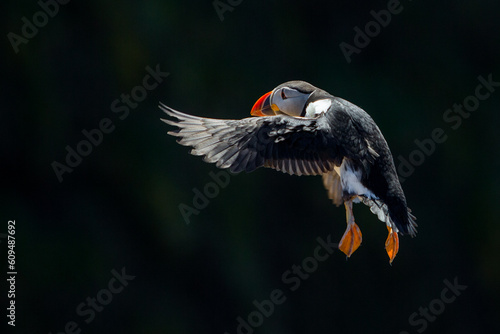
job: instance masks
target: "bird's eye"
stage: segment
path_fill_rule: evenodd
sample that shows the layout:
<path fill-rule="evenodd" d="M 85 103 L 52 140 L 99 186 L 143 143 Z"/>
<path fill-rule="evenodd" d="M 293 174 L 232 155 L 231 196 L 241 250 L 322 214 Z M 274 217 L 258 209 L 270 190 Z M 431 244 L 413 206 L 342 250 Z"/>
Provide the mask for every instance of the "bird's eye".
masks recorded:
<path fill-rule="evenodd" d="M 281 91 L 281 97 L 283 100 L 287 99 L 287 96 L 286 96 L 283 88 Z"/>

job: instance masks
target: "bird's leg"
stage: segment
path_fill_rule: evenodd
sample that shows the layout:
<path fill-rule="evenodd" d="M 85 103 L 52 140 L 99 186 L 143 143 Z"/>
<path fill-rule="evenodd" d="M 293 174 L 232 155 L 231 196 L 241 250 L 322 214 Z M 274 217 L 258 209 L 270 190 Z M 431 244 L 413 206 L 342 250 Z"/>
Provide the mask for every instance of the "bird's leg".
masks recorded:
<path fill-rule="evenodd" d="M 385 248 L 388 255 L 390 259 L 390 263 L 392 263 L 398 252 L 399 248 L 399 240 L 398 235 L 396 231 L 394 231 L 392 227 L 387 226 L 389 233 L 387 239 L 385 243 Z"/>
<path fill-rule="evenodd" d="M 339 244 L 339 249 L 349 257 L 353 254 L 356 249 L 360 246 L 362 239 L 362 235 L 360 230 L 358 226 L 355 222 L 352 210 L 352 198 L 351 200 L 345 201 L 344 204 L 346 208 L 346 214 L 347 228 Z"/>

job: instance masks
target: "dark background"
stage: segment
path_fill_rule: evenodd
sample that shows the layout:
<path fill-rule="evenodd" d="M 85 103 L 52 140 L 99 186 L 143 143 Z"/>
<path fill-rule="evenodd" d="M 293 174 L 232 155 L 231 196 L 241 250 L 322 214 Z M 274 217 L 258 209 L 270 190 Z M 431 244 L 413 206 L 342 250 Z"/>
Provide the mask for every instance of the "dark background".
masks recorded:
<path fill-rule="evenodd" d="M 255 333 L 418 333 L 498 333 L 499 271 L 499 117 L 500 90 L 493 93 L 455 130 L 442 118 L 445 111 L 474 93 L 480 75 L 500 82 L 500 5 L 491 1 L 402 1 L 402 10 L 348 63 L 339 46 L 343 42 L 353 45 L 356 25 L 362 29 L 373 19 L 370 11 L 387 9 L 387 2 L 245 1 L 224 13 L 221 21 L 211 1 L 70 1 L 15 53 L 7 36 L 10 31 L 21 36 L 24 16 L 30 21 L 41 8 L 35 1 L 7 1 L 2 5 L 1 119 L 1 233 L 7 233 L 7 220 L 16 219 L 16 333 L 60 333 L 73 320 L 82 333 L 237 333 L 237 317 L 247 318 L 256 308 L 251 302 L 269 299 L 272 290 L 281 289 L 287 299 L 256 329 Z M 361 204 L 355 205 L 355 216 L 364 236 L 363 244 L 349 260 L 337 250 L 294 291 L 282 279 L 282 274 L 314 253 L 318 237 L 338 242 L 345 230 L 345 210 L 331 205 L 319 177 L 293 177 L 267 169 L 231 176 L 230 181 L 187 225 L 179 210 L 180 203 L 193 206 L 194 188 L 201 190 L 212 181 L 209 173 L 220 171 L 196 157 L 165 133 L 170 128 L 159 120 L 164 114 L 156 107 L 160 101 L 187 113 L 216 118 L 245 118 L 258 97 L 284 81 L 302 79 L 365 108 L 381 128 L 399 165 L 399 156 L 408 159 L 417 148 L 414 141 L 428 139 L 435 128 L 443 128 L 447 137 L 402 184 L 410 207 L 418 218 L 419 236 L 400 238 L 400 251 L 391 267 L 384 249 L 387 228 Z M 74 149 L 85 138 L 81 131 L 94 129 L 107 117 L 115 127 L 60 183 L 52 167 L 54 161 L 65 163 L 67 144 Z M 112 102 L 142 83 L 146 69 L 158 67 L 171 74 L 122 120 L 111 108 Z M 89 323 L 75 309 L 89 297 L 105 296 L 113 271 L 135 276 Z M 455 281 L 468 287 L 425 326 L 409 324 L 409 317 L 421 307 L 439 307 L 445 280 Z M 3 325 L 7 322 L 6 239 L 1 239 L 1 304 Z"/>

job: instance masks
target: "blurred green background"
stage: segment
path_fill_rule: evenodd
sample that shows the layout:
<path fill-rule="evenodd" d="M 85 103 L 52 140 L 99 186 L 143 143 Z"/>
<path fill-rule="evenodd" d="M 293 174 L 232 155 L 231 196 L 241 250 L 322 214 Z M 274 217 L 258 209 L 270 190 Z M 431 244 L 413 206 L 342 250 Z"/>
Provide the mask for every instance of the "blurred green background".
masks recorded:
<path fill-rule="evenodd" d="M 343 42 L 354 45 L 355 27 L 362 29 L 374 19 L 371 11 L 387 10 L 387 1 L 356 2 L 352 1 L 233 1 L 221 20 L 212 1 L 72 1 L 60 7 L 16 53 L 8 34 L 21 35 L 25 16 L 30 23 L 42 7 L 34 1 L 4 1 L 2 13 L 1 112 L 2 172 L 0 233 L 6 233 L 8 220 L 16 219 L 16 328 L 17 333 L 60 333 L 72 320 L 83 333 L 238 333 L 238 316 L 247 319 L 257 309 L 253 302 L 267 300 L 273 290 L 280 289 L 287 299 L 253 329 L 240 329 L 239 333 L 491 333 L 500 331 L 498 322 L 500 289 L 499 160 L 500 89 L 494 92 L 454 130 L 442 117 L 447 110 L 475 93 L 479 75 L 500 82 L 500 4 L 492 1 L 401 1 L 398 14 L 347 62 L 339 46 Z M 417 148 L 415 141 L 430 138 L 433 129 L 442 128 L 448 136 L 403 183 L 408 203 L 418 218 L 419 236 L 400 238 L 400 251 L 391 267 L 384 249 L 387 228 L 361 204 L 355 205 L 355 215 L 364 237 L 362 247 L 348 260 L 336 250 L 293 291 L 281 275 L 314 254 L 318 237 L 338 242 L 345 230 L 345 210 L 331 205 L 319 177 L 294 177 L 266 169 L 230 176 L 230 183 L 186 224 L 178 205 L 193 206 L 194 188 L 203 191 L 217 168 L 192 155 L 165 133 L 171 128 L 158 120 L 165 115 L 157 107 L 160 101 L 179 110 L 209 118 L 247 118 L 254 102 L 281 82 L 302 79 L 360 106 L 372 115 L 386 137 L 398 166 L 398 156 L 407 159 Z M 74 149 L 85 137 L 81 131 L 94 129 L 107 117 L 115 127 L 70 173 L 64 173 L 60 183 L 53 169 L 54 161 L 65 164 L 67 145 Z M 111 106 L 123 94 L 140 93 L 148 66 L 170 74 L 126 115 Z M 7 285 L 7 245 L 4 237 L 0 243 L 2 324 L 6 329 Z M 77 312 L 79 305 L 94 297 L 113 297 L 91 321 Z M 106 290 L 115 270 L 122 271 L 135 276 L 121 292 L 111 295 Z M 439 303 L 446 281 L 453 282 L 468 286 L 452 303 Z M 438 315 L 425 318 L 418 309 L 431 306 Z"/>

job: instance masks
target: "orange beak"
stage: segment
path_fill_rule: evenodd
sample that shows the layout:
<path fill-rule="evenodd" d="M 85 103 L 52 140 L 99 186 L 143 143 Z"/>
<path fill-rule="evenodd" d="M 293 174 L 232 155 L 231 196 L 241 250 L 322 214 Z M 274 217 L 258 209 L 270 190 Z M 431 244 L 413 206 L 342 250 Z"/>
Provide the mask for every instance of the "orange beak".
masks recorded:
<path fill-rule="evenodd" d="M 259 98 L 252 108 L 251 113 L 252 116 L 272 116 L 276 115 L 276 111 L 279 111 L 279 109 L 275 104 L 271 105 L 270 102 L 270 97 L 272 93 L 272 91 L 270 91 Z"/>

